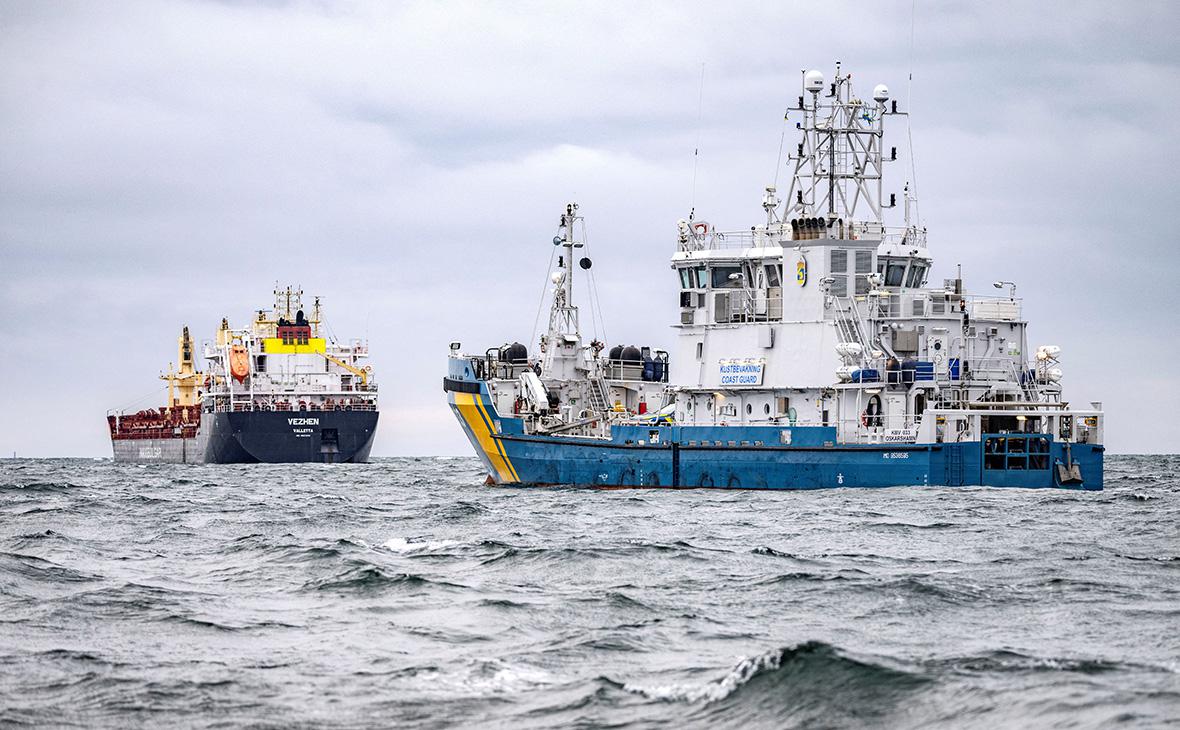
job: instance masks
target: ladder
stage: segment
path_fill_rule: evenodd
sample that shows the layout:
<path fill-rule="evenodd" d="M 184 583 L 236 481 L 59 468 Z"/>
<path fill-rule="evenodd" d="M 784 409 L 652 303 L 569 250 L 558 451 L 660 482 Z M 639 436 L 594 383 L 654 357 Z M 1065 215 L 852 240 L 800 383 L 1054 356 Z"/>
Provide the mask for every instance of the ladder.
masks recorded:
<path fill-rule="evenodd" d="M 867 349 L 867 338 L 862 329 L 861 319 L 854 298 L 850 297 L 844 298 L 837 297 L 834 312 L 834 319 L 841 342 L 856 343 Z M 847 308 L 841 305 L 847 303 Z"/>
<path fill-rule="evenodd" d="M 956 443 L 954 444 L 945 444 L 946 485 L 950 486 L 963 486 L 963 469 L 962 454 L 963 444 Z"/>
<path fill-rule="evenodd" d="M 606 385 L 602 377 L 589 378 L 589 394 L 590 404 L 593 410 L 603 413 L 606 413 L 609 409 L 609 405 Z"/>

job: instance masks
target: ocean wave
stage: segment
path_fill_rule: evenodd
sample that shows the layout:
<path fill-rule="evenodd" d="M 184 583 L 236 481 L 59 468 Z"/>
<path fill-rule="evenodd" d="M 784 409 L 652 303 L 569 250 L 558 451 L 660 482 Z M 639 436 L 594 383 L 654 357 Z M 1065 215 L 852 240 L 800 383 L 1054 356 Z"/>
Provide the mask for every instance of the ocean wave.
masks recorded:
<path fill-rule="evenodd" d="M 786 584 L 804 582 L 825 582 L 850 580 L 870 575 L 864 571 L 853 569 L 842 569 L 837 571 L 823 573 L 806 571 L 796 571 L 763 578 L 755 581 L 753 585 L 765 585 Z"/>
<path fill-rule="evenodd" d="M 303 587 L 308 590 L 362 593 L 378 592 L 392 588 L 428 588 L 463 589 L 467 587 L 456 583 L 428 578 L 421 575 L 403 572 L 391 572 L 375 564 L 362 563 L 356 564 L 340 573 L 307 582 Z"/>
<path fill-rule="evenodd" d="M 700 718 L 708 718 L 733 726 L 760 719 L 764 722 L 802 715 L 828 716 L 830 722 L 836 714 L 852 711 L 866 718 L 885 713 L 902 696 L 921 688 L 933 680 L 923 672 L 891 667 L 882 662 L 856 658 L 825 642 L 812 641 L 790 647 L 780 648 L 742 659 L 724 675 L 703 683 L 648 684 L 628 682 L 620 685 L 624 691 L 655 701 L 703 706 Z"/>
<path fill-rule="evenodd" d="M 33 581 L 49 584 L 90 582 L 102 579 L 100 575 L 64 566 L 44 558 L 20 553 L 0 552 L 0 574 L 7 574 Z"/>
<path fill-rule="evenodd" d="M 26 483 L 18 482 L 0 483 L 0 491 L 6 491 L 10 490 L 26 492 L 44 492 L 49 493 L 60 492 L 64 492 L 75 489 L 82 489 L 81 485 L 76 484 L 69 482 L 43 482 L 35 481 Z"/>
<path fill-rule="evenodd" d="M 1097 674 L 1117 671 L 1132 668 L 1147 668 L 1146 665 L 1127 663 L 1098 658 L 1076 657 L 1069 658 L 1055 657 L 1038 657 L 1011 650 L 998 650 L 976 656 L 952 659 L 936 663 L 942 666 L 956 671 L 978 673 L 1013 672 L 1069 672 L 1087 674 Z M 1160 671 L 1167 671 L 1159 667 L 1150 667 Z"/>

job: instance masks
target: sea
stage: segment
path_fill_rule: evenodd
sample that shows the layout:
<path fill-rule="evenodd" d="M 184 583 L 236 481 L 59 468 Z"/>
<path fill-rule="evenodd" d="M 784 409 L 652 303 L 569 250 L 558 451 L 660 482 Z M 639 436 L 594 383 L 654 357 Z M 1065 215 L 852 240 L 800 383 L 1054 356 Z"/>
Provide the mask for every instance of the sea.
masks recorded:
<path fill-rule="evenodd" d="M 468 458 L 387 458 L 363 465 L 142 466 L 99 460 L 3 460 L 0 464 L 0 727 L 513 728 L 1040 728 L 1177 727 L 1180 718 L 1180 456 L 1110 456 L 1104 492 L 911 487 L 787 492 L 708 490 L 597 490 L 488 487 L 478 462 Z"/>

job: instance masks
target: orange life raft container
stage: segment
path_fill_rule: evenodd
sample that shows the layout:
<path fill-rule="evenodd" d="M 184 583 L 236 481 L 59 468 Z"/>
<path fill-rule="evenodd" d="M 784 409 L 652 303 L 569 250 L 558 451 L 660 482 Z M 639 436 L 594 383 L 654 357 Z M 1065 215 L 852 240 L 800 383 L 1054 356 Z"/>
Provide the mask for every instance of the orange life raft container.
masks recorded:
<path fill-rule="evenodd" d="M 243 382 L 249 373 L 250 368 L 249 363 L 249 354 L 246 347 L 240 344 L 236 344 L 231 347 L 229 358 L 231 375 L 240 382 Z"/>

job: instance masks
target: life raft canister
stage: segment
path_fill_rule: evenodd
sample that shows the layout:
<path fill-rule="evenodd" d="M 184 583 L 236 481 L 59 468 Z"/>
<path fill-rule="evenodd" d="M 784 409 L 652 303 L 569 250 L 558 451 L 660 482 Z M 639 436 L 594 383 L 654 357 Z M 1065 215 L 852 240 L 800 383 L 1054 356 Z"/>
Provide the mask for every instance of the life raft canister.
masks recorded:
<path fill-rule="evenodd" d="M 249 354 L 246 347 L 240 344 L 236 344 L 231 347 L 229 358 L 231 375 L 239 382 L 243 382 L 248 375 L 250 370 L 249 361 Z"/>

